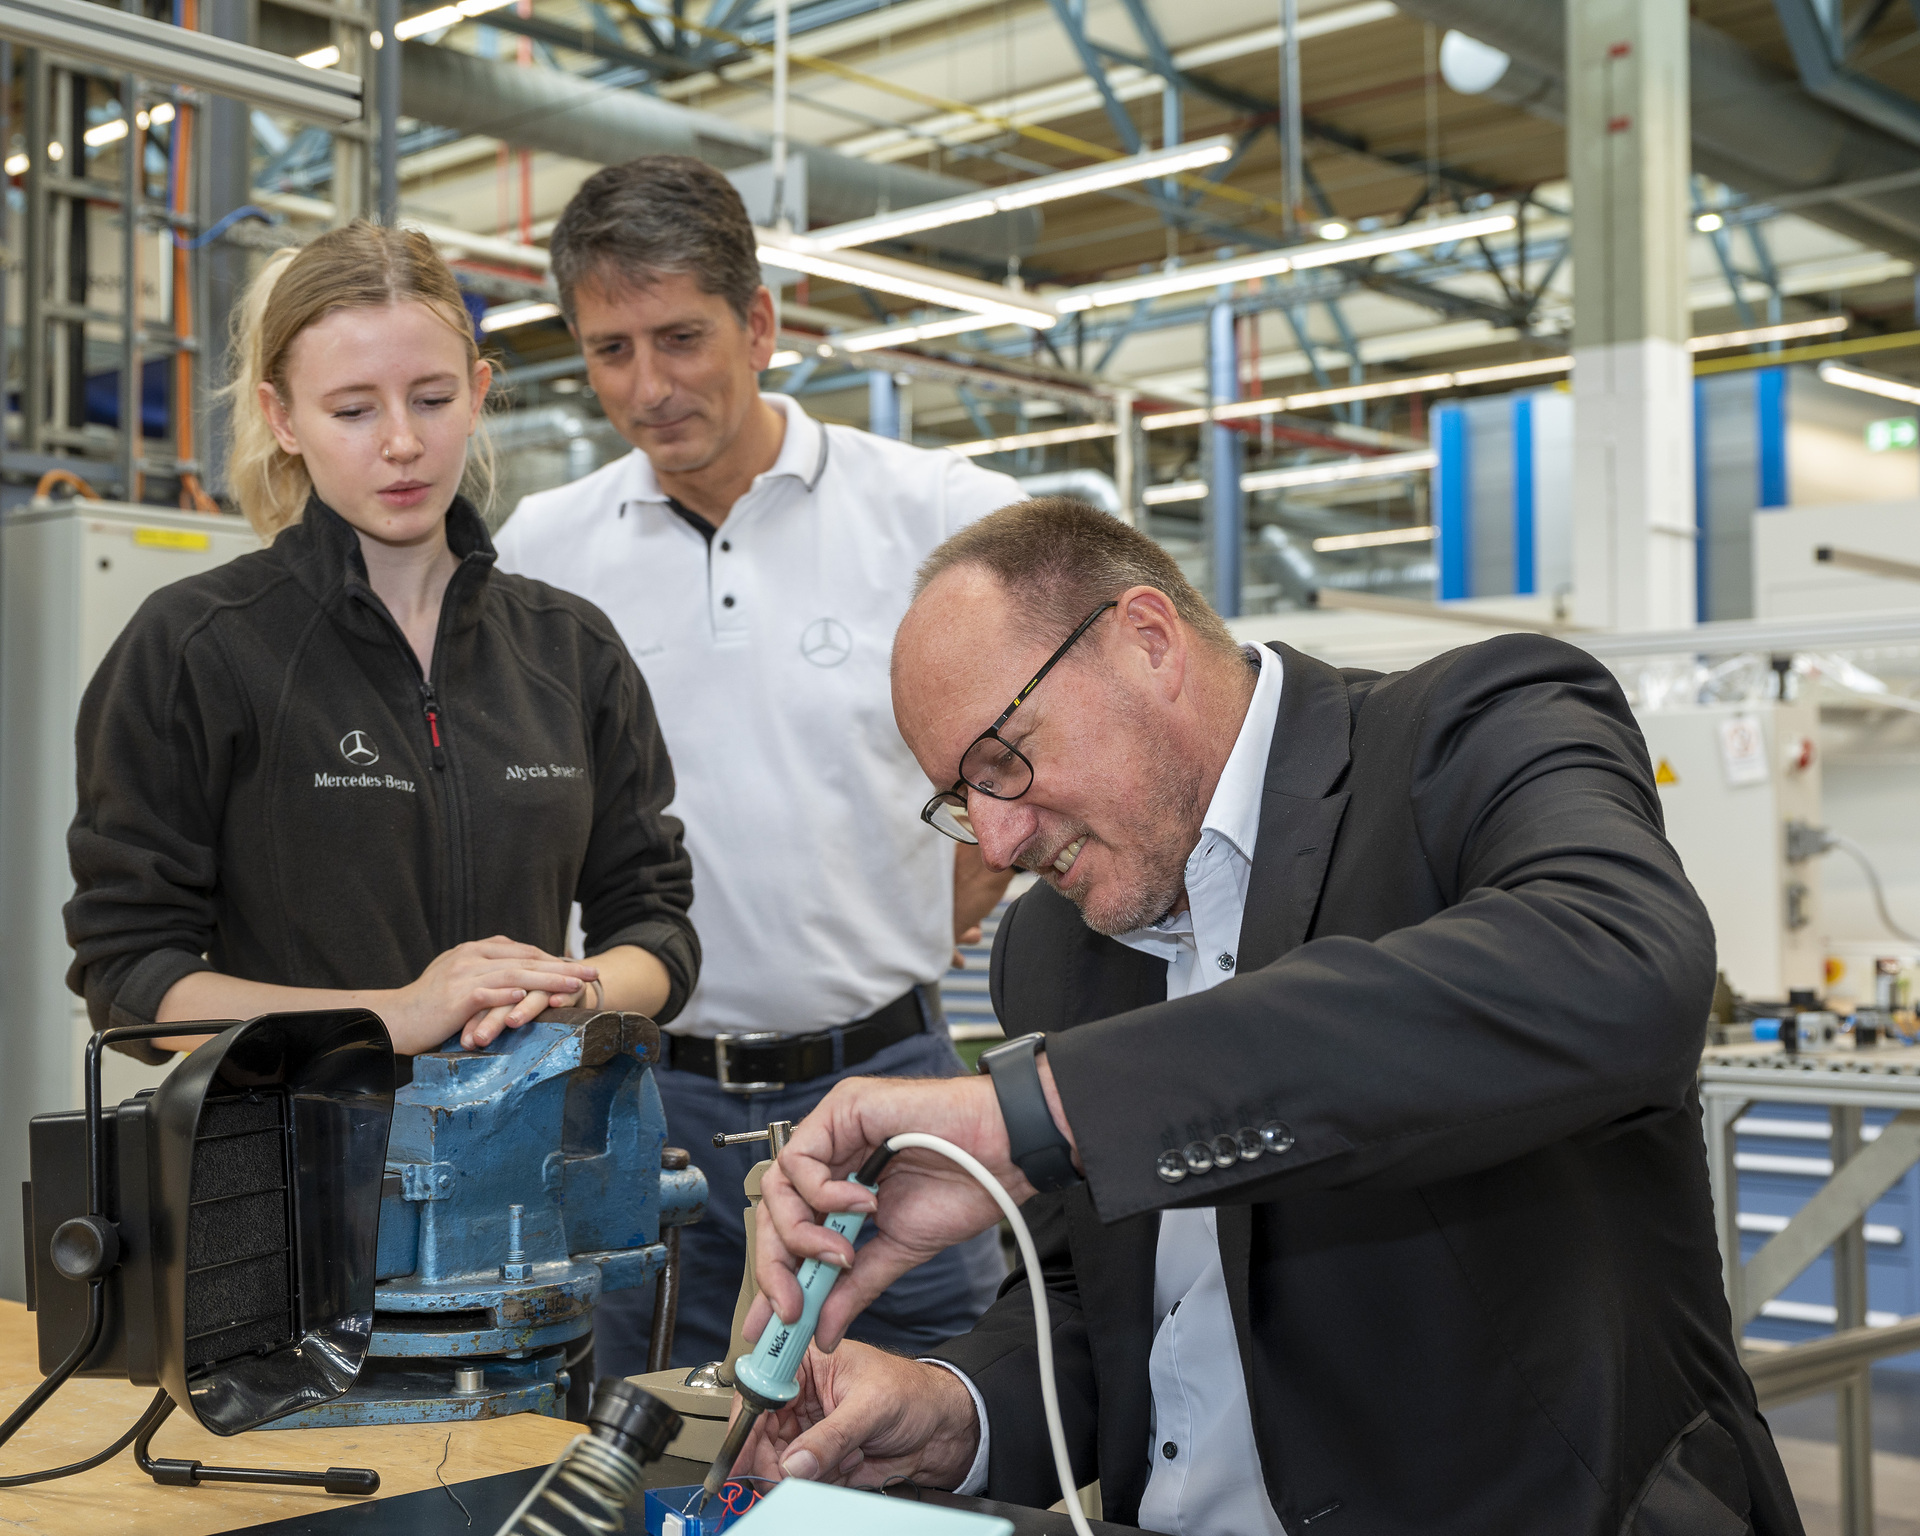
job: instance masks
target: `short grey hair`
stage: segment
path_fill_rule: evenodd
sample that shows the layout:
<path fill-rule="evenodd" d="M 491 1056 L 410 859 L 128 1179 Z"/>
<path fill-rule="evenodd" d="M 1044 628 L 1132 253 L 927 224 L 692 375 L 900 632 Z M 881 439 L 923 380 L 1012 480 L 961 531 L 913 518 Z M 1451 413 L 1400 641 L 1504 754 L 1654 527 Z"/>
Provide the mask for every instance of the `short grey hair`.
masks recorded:
<path fill-rule="evenodd" d="M 569 201 L 550 237 L 551 268 L 566 319 L 574 322 L 577 286 L 606 274 L 619 281 L 645 287 L 662 274 L 693 273 L 702 291 L 723 297 L 744 325 L 762 282 L 754 228 L 736 189 L 719 171 L 699 160 L 677 155 L 652 155 L 604 168 L 588 178 Z"/>
<path fill-rule="evenodd" d="M 1019 624 L 1039 642 L 1056 643 L 1100 605 L 1139 585 L 1157 589 L 1169 599 L 1179 616 L 1208 648 L 1238 655 L 1240 647 L 1225 624 L 1162 546 L 1127 524 L 1071 496 L 1047 496 L 1015 503 L 972 523 L 937 548 L 919 570 L 914 593 L 916 599 L 942 574 L 957 567 L 974 566 L 990 572 L 1016 601 Z"/>

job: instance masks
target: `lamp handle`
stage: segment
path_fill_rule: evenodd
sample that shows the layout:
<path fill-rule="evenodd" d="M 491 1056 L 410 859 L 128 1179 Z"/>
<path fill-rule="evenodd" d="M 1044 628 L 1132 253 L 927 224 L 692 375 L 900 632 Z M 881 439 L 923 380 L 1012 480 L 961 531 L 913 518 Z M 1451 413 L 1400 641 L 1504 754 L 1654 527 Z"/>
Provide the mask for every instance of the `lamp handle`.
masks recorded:
<path fill-rule="evenodd" d="M 372 1495 L 380 1486 L 379 1474 L 372 1469 L 332 1467 L 320 1473 L 268 1468 L 208 1467 L 196 1460 L 150 1457 L 149 1449 L 152 1436 L 173 1410 L 172 1398 L 167 1399 L 166 1407 L 145 1420 L 133 1446 L 136 1463 L 158 1484 L 173 1486 L 197 1486 L 204 1482 L 216 1482 L 318 1487 L 331 1494 Z"/>

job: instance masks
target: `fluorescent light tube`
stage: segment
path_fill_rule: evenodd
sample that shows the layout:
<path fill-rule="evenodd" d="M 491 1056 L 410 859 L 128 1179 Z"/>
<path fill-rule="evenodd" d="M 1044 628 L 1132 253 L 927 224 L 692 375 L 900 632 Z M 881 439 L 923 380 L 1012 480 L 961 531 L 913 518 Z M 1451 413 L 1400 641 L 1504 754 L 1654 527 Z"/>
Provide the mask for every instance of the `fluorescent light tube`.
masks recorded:
<path fill-rule="evenodd" d="M 1418 450 L 1377 457 L 1308 465 L 1276 470 L 1250 472 L 1242 476 L 1241 489 L 1248 492 L 1390 477 L 1431 470 L 1438 463 L 1437 453 L 1431 450 Z"/>
<path fill-rule="evenodd" d="M 817 249 L 835 250 L 885 241 L 924 231 L 1159 177 L 1174 175 L 1230 159 L 1234 149 L 1229 138 L 1218 136 L 991 189 L 903 209 L 810 232 L 806 238 Z"/>
<path fill-rule="evenodd" d="M 1823 381 L 1842 387 L 1868 393 L 1908 404 L 1920 404 L 1920 387 L 1832 362 L 1820 364 L 1818 374 Z"/>
<path fill-rule="evenodd" d="M 1840 333 L 1846 330 L 1850 322 L 1846 316 L 1836 315 L 1806 321 L 1790 322 L 1706 336 L 1693 337 L 1689 343 L 1689 350 L 1695 352 Z"/>
<path fill-rule="evenodd" d="M 950 450 L 963 456 L 972 457 L 1021 449 L 1109 438 L 1117 435 L 1117 427 L 1110 423 L 1091 423 L 1080 425 L 949 445 Z"/>
<path fill-rule="evenodd" d="M 841 334 L 834 337 L 834 344 L 839 350 L 856 353 L 981 330 L 993 322 L 978 314 L 968 313 L 854 333 Z"/>
<path fill-rule="evenodd" d="M 964 309 L 991 318 L 997 323 L 1016 323 L 1039 329 L 1051 328 L 1059 318 L 1048 303 L 1024 292 L 976 281 L 920 265 L 857 252 L 823 251 L 806 238 L 758 229 L 758 261 L 767 266 L 789 269 L 950 309 Z"/>
<path fill-rule="evenodd" d="M 1314 539 L 1312 545 L 1315 552 L 1332 552 L 1431 541 L 1435 535 L 1434 526 L 1423 526 L 1392 528 L 1354 534 L 1327 536 Z"/>
<path fill-rule="evenodd" d="M 558 316 L 562 312 L 556 303 L 541 301 L 531 301 L 489 309 L 479 320 L 480 329 L 487 333 L 519 327 Z"/>
<path fill-rule="evenodd" d="M 1165 295 L 1225 285 L 1289 271 L 1307 269 L 1509 231 L 1517 227 L 1513 215 L 1497 214 L 1442 221 L 1315 243 L 1133 278 L 1088 285 L 1065 293 L 1055 300 L 1055 308 L 1063 314 Z"/>
<path fill-rule="evenodd" d="M 1248 492 L 1407 475 L 1431 470 L 1437 463 L 1437 454 L 1431 450 L 1420 450 L 1366 459 L 1354 459 L 1275 470 L 1250 472 L 1241 477 L 1241 490 Z M 1183 481 L 1148 487 L 1141 498 L 1148 506 L 1205 499 L 1209 488 L 1203 481 Z"/>

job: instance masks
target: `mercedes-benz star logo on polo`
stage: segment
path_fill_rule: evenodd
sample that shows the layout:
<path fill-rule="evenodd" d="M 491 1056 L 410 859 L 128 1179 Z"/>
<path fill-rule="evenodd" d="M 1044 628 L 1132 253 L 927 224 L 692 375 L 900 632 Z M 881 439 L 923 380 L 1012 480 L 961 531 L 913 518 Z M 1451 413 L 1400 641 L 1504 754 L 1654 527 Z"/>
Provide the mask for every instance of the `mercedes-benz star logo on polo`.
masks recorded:
<path fill-rule="evenodd" d="M 340 740 L 339 747 L 342 755 L 349 763 L 364 767 L 376 763 L 379 759 L 378 749 L 364 731 L 354 730 L 349 732 Z"/>
<path fill-rule="evenodd" d="M 850 657 L 853 646 L 853 637 L 845 625 L 833 618 L 821 618 L 810 623 L 803 632 L 800 643 L 801 654 L 812 664 L 825 668 L 839 666 Z"/>

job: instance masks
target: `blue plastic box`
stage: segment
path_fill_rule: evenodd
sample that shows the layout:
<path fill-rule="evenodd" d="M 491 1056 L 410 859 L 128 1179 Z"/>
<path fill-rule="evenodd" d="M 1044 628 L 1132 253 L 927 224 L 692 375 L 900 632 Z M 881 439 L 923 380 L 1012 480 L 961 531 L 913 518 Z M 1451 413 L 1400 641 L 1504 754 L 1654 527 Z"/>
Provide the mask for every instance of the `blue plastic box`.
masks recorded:
<path fill-rule="evenodd" d="M 644 1501 L 645 1528 L 649 1536 L 717 1536 L 745 1514 L 750 1506 L 747 1499 L 735 1494 L 733 1510 L 729 1510 L 719 1501 L 708 1501 L 702 1514 L 682 1513 L 690 1508 L 697 1508 L 701 1485 L 646 1490 Z M 746 1485 L 731 1482 L 724 1491 L 732 1491 Z"/>

